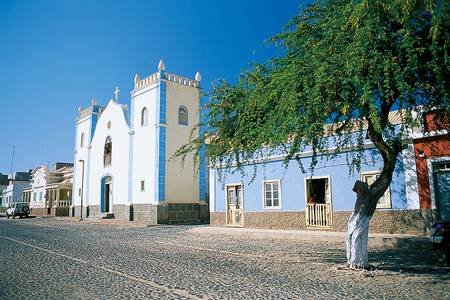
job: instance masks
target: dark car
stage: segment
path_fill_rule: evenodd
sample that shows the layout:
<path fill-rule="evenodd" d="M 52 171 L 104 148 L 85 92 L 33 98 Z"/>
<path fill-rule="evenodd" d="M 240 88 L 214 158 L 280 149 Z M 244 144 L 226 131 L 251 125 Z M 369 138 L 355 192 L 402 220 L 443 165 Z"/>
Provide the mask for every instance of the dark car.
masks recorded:
<path fill-rule="evenodd" d="M 438 250 L 443 250 L 447 261 L 450 265 L 450 220 L 446 220 L 444 221 L 439 221 L 432 225 L 431 230 L 431 237 L 430 237 L 433 247 L 433 249 Z"/>

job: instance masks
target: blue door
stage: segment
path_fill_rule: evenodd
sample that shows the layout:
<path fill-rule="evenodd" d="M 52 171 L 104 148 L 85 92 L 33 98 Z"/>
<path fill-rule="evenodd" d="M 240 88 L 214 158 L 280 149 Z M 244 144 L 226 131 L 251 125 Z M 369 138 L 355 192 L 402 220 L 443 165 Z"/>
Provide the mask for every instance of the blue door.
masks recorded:
<path fill-rule="evenodd" d="M 111 205 L 112 187 L 112 178 L 109 176 L 107 176 L 102 178 L 101 183 L 101 206 L 100 211 L 103 212 L 110 212 Z"/>
<path fill-rule="evenodd" d="M 439 168 L 435 174 L 436 184 L 435 183 L 436 191 L 436 206 L 440 216 L 441 220 L 450 220 L 450 170 L 443 169 L 442 167 L 440 171 Z"/>

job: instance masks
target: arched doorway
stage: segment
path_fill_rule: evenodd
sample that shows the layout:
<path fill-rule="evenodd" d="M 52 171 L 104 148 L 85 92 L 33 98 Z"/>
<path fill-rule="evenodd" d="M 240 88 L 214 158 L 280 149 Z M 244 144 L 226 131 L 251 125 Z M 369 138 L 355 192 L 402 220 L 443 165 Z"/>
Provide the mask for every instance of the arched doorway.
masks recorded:
<path fill-rule="evenodd" d="M 112 194 L 112 177 L 110 176 L 106 176 L 102 178 L 101 183 L 101 212 L 111 212 Z"/>

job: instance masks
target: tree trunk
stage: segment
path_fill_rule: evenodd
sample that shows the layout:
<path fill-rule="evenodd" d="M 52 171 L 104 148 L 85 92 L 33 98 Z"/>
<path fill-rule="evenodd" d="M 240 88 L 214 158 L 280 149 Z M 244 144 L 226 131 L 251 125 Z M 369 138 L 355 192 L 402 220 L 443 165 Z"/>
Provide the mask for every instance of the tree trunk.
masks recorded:
<path fill-rule="evenodd" d="M 357 180 L 352 190 L 357 194 L 357 198 L 354 210 L 348 222 L 347 238 L 346 245 L 348 267 L 356 269 L 369 268 L 367 251 L 369 223 L 375 211 L 378 200 L 385 192 L 391 183 L 397 156 L 402 151 L 403 147 L 401 139 L 394 139 L 388 144 L 383 138 L 383 133 L 389 123 L 389 113 L 394 101 L 389 102 L 383 102 L 381 109 L 380 121 L 382 130 L 376 128 L 370 118 L 366 119 L 368 123 L 367 130 L 367 135 L 380 153 L 383 159 L 383 168 L 381 174 L 369 188 L 367 183 Z M 366 114 L 370 111 L 370 107 L 366 107 Z M 396 96 L 391 99 L 399 98 Z"/>
<path fill-rule="evenodd" d="M 376 207 L 377 200 L 373 199 L 368 191 L 368 184 L 357 180 L 353 189 L 357 194 L 357 198 L 354 211 L 352 213 L 348 222 L 347 238 L 346 242 L 347 264 L 349 268 L 360 269 L 366 269 L 369 267 L 368 260 L 368 254 L 367 250 L 368 242 L 368 234 L 369 224 Z"/>
<path fill-rule="evenodd" d="M 347 246 L 347 261 L 348 267 L 357 269 L 368 268 L 368 256 L 367 251 L 368 239 L 368 235 L 369 223 L 371 218 L 372 217 L 362 213 L 361 211 L 357 212 L 353 211 L 348 222 L 347 241 L 346 240 Z"/>

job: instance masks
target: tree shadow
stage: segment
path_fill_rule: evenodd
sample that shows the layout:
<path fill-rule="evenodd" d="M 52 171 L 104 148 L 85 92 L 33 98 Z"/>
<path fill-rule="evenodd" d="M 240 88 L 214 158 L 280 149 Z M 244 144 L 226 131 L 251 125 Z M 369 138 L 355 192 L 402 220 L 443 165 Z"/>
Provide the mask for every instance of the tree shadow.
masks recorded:
<path fill-rule="evenodd" d="M 373 270 L 390 272 L 408 275 L 425 275 L 437 280 L 450 280 L 450 265 L 447 264 L 442 252 L 432 250 L 431 244 L 427 247 L 415 247 L 413 243 L 407 246 L 404 245 L 400 246 L 385 247 L 379 246 L 369 247 L 369 251 L 368 255 L 370 264 Z M 326 261 L 330 263 L 341 264 L 345 264 L 345 251 L 343 257 L 339 255 L 339 251 L 327 257 Z"/>
<path fill-rule="evenodd" d="M 369 253 L 369 263 L 378 269 L 407 274 L 428 275 L 440 280 L 450 280 L 450 266 L 446 264 L 445 259 L 441 251 L 433 251 L 430 243 L 428 248 L 423 249 L 414 247 L 393 247 L 372 249 Z"/>

